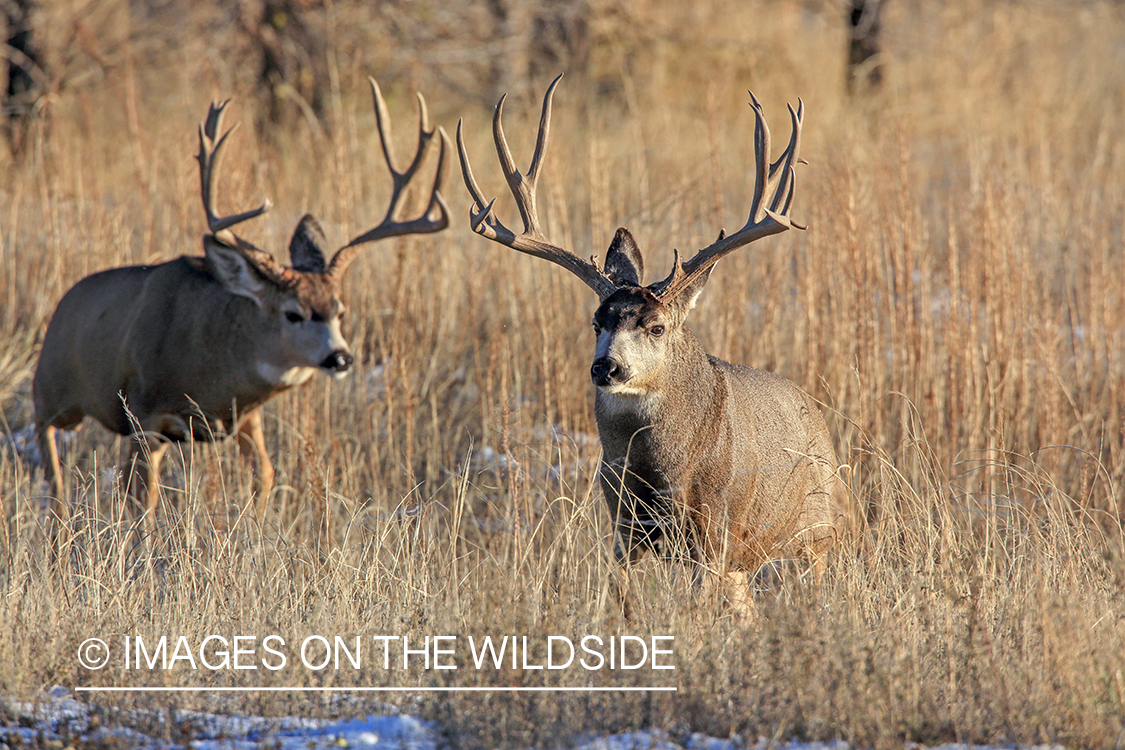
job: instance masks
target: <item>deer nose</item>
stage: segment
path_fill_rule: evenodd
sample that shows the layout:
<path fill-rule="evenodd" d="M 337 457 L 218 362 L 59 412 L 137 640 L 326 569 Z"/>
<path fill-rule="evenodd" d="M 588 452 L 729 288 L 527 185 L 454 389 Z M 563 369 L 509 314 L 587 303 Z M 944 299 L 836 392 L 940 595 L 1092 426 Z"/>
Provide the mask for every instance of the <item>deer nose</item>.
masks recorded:
<path fill-rule="evenodd" d="M 629 375 L 617 361 L 610 357 L 601 357 L 594 360 L 590 372 L 592 381 L 596 386 L 604 387 L 625 382 L 629 379 Z"/>
<path fill-rule="evenodd" d="M 344 350 L 337 350 L 328 355 L 320 364 L 320 367 L 326 370 L 342 373 L 349 370 L 354 361 L 352 354 Z"/>

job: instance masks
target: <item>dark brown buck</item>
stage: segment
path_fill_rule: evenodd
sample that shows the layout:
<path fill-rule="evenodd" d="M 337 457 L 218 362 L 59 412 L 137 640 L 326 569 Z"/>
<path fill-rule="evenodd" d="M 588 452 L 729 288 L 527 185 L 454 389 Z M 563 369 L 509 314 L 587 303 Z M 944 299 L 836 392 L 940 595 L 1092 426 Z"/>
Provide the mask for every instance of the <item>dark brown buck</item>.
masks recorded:
<path fill-rule="evenodd" d="M 35 417 L 46 473 L 56 495 L 56 514 L 67 515 L 55 429 L 73 429 L 89 414 L 113 432 L 134 437 L 133 466 L 147 464 L 147 471 L 130 482 L 136 492 L 143 486 L 146 522 L 151 530 L 158 497 L 160 463 L 170 441 L 209 440 L 237 432 L 242 455 L 256 454 L 260 484 L 258 510 L 261 514 L 275 477 L 263 435 L 261 406 L 275 395 L 309 380 L 318 370 L 338 379 L 351 369 L 354 359 L 340 329 L 345 307 L 339 297 L 341 280 L 362 244 L 394 236 L 441 231 L 448 226 L 448 212 L 440 191 L 446 171 L 447 135 L 430 127 L 424 99 L 419 95 L 419 134 L 416 155 L 407 170 L 397 170 L 391 150 L 389 114 L 378 85 L 370 80 L 383 153 L 394 181 L 390 204 L 382 223 L 349 242 L 326 261 L 324 236 L 315 218 L 307 214 L 298 224 L 289 246 L 292 267 L 286 267 L 233 232 L 231 227 L 267 212 L 270 201 L 253 210 L 220 218 L 215 211 L 215 181 L 219 152 L 233 128 L 219 137 L 225 104 L 213 104 L 199 130 L 201 193 L 209 231 L 203 236 L 203 257 L 184 256 L 158 265 L 114 268 L 83 278 L 63 296 L 48 326 L 33 383 Z M 431 140 L 439 133 L 440 157 L 427 208 L 414 219 L 402 219 L 404 191 L 418 173 Z"/>
<path fill-rule="evenodd" d="M 694 561 L 696 575 L 706 568 L 733 578 L 796 552 L 809 556 L 819 574 L 825 554 L 835 541 L 834 516 L 843 499 L 836 457 L 823 416 L 812 399 L 788 379 L 761 370 L 732 364 L 708 355 L 684 323 L 719 259 L 738 248 L 796 225 L 790 218 L 804 107 L 789 108 L 793 128 L 788 146 L 775 163 L 769 163 L 770 137 L 760 103 L 750 94 L 755 120 L 756 180 L 747 224 L 681 263 L 678 251 L 669 277 L 644 287 L 642 255 L 628 230 L 618 229 L 601 267 L 547 241 L 539 228 L 534 195 L 548 136 L 554 80 L 545 96 L 534 155 L 526 176 L 516 171 L 501 125 L 503 97 L 496 107 L 492 128 L 500 163 L 525 226 L 518 236 L 499 221 L 475 181 L 467 159 L 460 123 L 457 135 L 461 168 L 474 205 L 470 215 L 473 230 L 489 239 L 565 267 L 585 282 L 601 300 L 592 320 L 597 342 L 590 375 L 596 389 L 595 411 L 603 450 L 600 480 L 618 535 L 615 552 L 620 563 L 630 565 L 651 549 L 662 555 Z"/>

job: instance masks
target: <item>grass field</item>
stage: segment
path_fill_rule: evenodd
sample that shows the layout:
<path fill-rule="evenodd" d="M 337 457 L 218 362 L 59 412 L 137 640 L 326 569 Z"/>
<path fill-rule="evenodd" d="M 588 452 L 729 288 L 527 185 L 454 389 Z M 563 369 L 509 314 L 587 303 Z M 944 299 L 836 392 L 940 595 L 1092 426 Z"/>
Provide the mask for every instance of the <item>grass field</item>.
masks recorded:
<path fill-rule="evenodd" d="M 693 593 L 682 569 L 651 563 L 636 582 L 637 617 L 625 623 L 613 596 L 612 532 L 594 476 L 599 455 L 590 381 L 592 293 L 562 270 L 487 242 L 468 231 L 468 197 L 455 170 L 446 195 L 455 219 L 449 232 L 366 248 L 343 288 L 357 369 L 340 383 L 322 377 L 266 406 L 266 430 L 280 485 L 262 524 L 240 514 L 252 487 L 233 443 L 197 447 L 192 464 L 169 456 L 158 536 L 140 541 L 117 484 L 126 445 L 92 422 L 62 444 L 72 491 L 71 545 L 55 555 L 44 534 L 48 491 L 38 464 L 16 448 L 32 420 L 30 385 L 44 328 L 61 294 L 92 271 L 202 252 L 195 127 L 212 98 L 235 96 L 229 118 L 243 121 L 223 164 L 220 207 L 244 209 L 269 194 L 276 208 L 243 232 L 281 260 L 298 217 L 312 210 L 338 244 L 380 220 L 389 192 L 365 79 L 374 74 L 388 93 L 400 159 L 413 144 L 412 91 L 421 89 L 447 131 L 462 117 L 475 173 L 507 223 L 517 219 L 491 150 L 489 61 L 519 40 L 490 40 L 478 5 L 384 4 L 378 12 L 328 2 L 310 11 L 330 33 L 327 123 L 264 134 L 235 33 L 196 6 L 173 1 L 130 15 L 126 3 L 52 5 L 54 45 L 83 13 L 109 65 L 67 58 L 71 83 L 53 94 L 47 124 L 32 130 L 29 152 L 8 162 L 0 195 L 0 402 L 6 446 L 0 453 L 0 697 L 27 699 L 52 686 L 677 686 L 677 693 L 382 694 L 341 702 L 319 694 L 97 695 L 99 705 L 360 716 L 388 703 L 437 722 L 453 746 L 557 747 L 577 731 L 619 732 L 651 726 L 686 735 L 832 739 L 878 748 L 956 740 L 1113 747 L 1125 722 L 1125 453 L 1125 12 L 1119 2 L 892 2 L 886 21 L 885 88 L 861 100 L 844 94 L 844 28 L 834 3 L 720 1 L 692 11 L 639 0 L 593 6 L 587 63 L 561 82 L 539 198 L 547 236 L 582 256 L 603 254 L 617 226 L 629 226 L 648 255 L 650 280 L 668 272 L 673 248 L 699 247 L 744 221 L 752 187 L 752 118 L 745 89 L 761 97 L 778 145 L 788 133 L 784 104 L 801 96 L 808 107 L 793 216 L 810 228 L 763 241 L 722 261 L 689 323 L 711 354 L 786 375 L 822 402 L 849 483 L 855 533 L 839 545 L 819 586 L 788 575 L 748 619 Z M 307 669 L 291 657 L 283 670 L 129 669 L 116 657 L 104 671 L 82 669 L 74 655 L 85 640 L 270 636 L 294 646 L 309 636 L 409 636 L 527 636 L 541 662 L 548 636 L 674 636 L 674 670 L 474 669 L 467 648 L 456 651 L 457 670 L 383 667 Z M 517 76 L 505 113 L 508 136 L 522 169 L 530 158 L 539 100 L 554 71 Z"/>

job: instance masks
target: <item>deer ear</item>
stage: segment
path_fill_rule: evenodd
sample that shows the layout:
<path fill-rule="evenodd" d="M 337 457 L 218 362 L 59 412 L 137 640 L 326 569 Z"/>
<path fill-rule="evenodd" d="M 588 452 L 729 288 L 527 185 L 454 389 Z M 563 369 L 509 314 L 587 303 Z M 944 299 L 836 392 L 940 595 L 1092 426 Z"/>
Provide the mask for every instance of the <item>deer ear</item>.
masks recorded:
<path fill-rule="evenodd" d="M 629 231 L 623 227 L 618 229 L 607 253 L 604 266 L 604 274 L 617 286 L 640 286 L 643 275 L 643 257 L 634 239 Z"/>
<path fill-rule="evenodd" d="M 231 293 L 253 300 L 260 309 L 263 305 L 261 295 L 266 282 L 249 258 L 237 250 L 217 241 L 208 235 L 204 240 L 205 255 L 216 278 Z"/>
<path fill-rule="evenodd" d="M 326 267 L 325 254 L 323 248 L 326 243 L 324 234 L 318 221 L 310 214 L 306 214 L 301 220 L 295 230 L 289 246 L 292 269 L 305 272 L 323 273 Z"/>
<path fill-rule="evenodd" d="M 677 295 L 673 303 L 676 309 L 678 314 L 681 318 L 694 308 L 699 297 L 711 274 L 716 265 L 713 265 L 702 273 Z"/>

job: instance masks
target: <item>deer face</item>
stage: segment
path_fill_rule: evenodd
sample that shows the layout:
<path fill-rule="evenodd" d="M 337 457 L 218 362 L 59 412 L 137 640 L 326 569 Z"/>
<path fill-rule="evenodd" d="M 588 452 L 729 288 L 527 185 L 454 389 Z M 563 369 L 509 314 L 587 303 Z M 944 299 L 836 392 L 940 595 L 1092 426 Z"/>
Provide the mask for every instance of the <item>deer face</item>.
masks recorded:
<path fill-rule="evenodd" d="M 250 366 L 273 386 L 286 387 L 303 383 L 318 369 L 339 378 L 349 370 L 354 360 L 339 328 L 344 309 L 337 294 L 340 281 L 361 245 L 389 237 L 440 231 L 448 226 L 448 211 L 440 191 L 446 172 L 445 153 L 449 141 L 443 130 L 429 128 L 425 100 L 419 95 L 419 146 L 411 165 L 404 171 L 397 169 L 390 148 L 390 126 L 385 102 L 375 80 L 370 78 L 380 139 L 394 185 L 391 201 L 383 221 L 335 252 L 330 261 L 326 260 L 324 234 L 315 218 L 308 214 L 300 220 L 290 244 L 291 268 L 281 267 L 270 255 L 236 236 L 230 228 L 271 209 L 268 199 L 257 209 L 220 218 L 214 210 L 216 157 L 231 130 L 220 136 L 225 103 L 212 105 L 199 129 L 201 193 L 210 231 L 204 238 L 205 255 L 213 275 L 229 292 L 252 300 L 266 321 L 255 321 Z M 414 220 L 402 220 L 402 196 L 413 181 L 423 160 L 423 151 L 437 132 L 441 132 L 438 164 L 428 209 Z"/>
<path fill-rule="evenodd" d="M 604 300 L 595 313 L 593 321 L 594 330 L 597 337 L 594 360 L 591 366 L 591 379 L 598 388 L 607 393 L 638 396 L 647 394 L 663 369 L 671 343 L 683 331 L 669 308 L 658 301 L 650 290 L 637 286 L 625 286 Z"/>
<path fill-rule="evenodd" d="M 346 309 L 337 295 L 334 280 L 321 274 L 303 273 L 294 292 L 281 300 L 275 313 L 279 336 L 278 356 L 280 360 L 291 363 L 297 368 L 316 368 L 338 379 L 347 374 L 354 360 L 347 343 L 341 332 L 341 324 Z"/>
<path fill-rule="evenodd" d="M 279 266 L 265 253 L 243 247 L 233 248 L 211 238 L 205 239 L 205 251 L 215 276 L 229 292 L 252 300 L 257 306 L 262 329 L 253 347 L 254 368 L 259 376 L 274 386 L 285 387 L 297 385 L 307 381 L 317 369 L 339 379 L 349 371 L 354 359 L 341 331 L 341 323 L 345 309 L 338 295 L 338 276 L 327 271 L 317 242 L 319 230 L 313 218 L 306 216 L 299 225 L 290 248 L 294 265 L 291 269 Z"/>
<path fill-rule="evenodd" d="M 605 275 L 618 289 L 602 301 L 595 313 L 593 324 L 597 340 L 594 360 L 591 367 L 591 380 L 602 392 L 620 395 L 642 396 L 653 392 L 672 355 L 672 351 L 684 334 L 683 322 L 706 281 L 706 274 L 683 294 L 668 300 L 661 300 L 651 287 L 640 286 L 643 275 L 643 258 L 631 234 L 623 228 L 618 230 L 606 256 Z"/>

